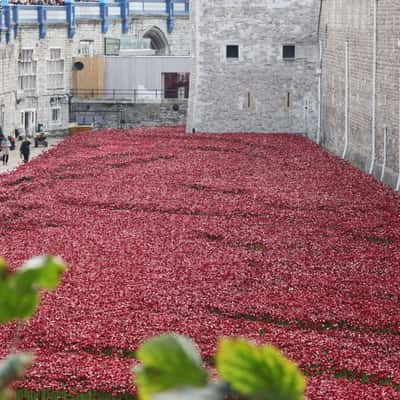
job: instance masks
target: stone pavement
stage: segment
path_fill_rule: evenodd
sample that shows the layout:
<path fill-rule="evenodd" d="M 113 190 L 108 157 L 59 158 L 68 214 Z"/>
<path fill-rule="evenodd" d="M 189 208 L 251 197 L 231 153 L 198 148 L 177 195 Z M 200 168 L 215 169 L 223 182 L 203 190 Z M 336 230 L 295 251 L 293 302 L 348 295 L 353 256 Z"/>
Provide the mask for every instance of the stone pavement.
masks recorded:
<path fill-rule="evenodd" d="M 20 157 L 20 152 L 19 150 L 21 142 L 17 141 L 15 150 L 9 152 L 9 160 L 7 165 L 2 165 L 2 153 L 0 153 L 0 174 L 16 169 L 20 165 L 24 163 Z M 61 136 L 59 137 L 48 137 L 48 147 L 46 148 L 41 146 L 37 148 L 34 147 L 34 140 L 30 138 L 31 142 L 30 160 L 34 158 L 55 146 L 66 138 Z"/>

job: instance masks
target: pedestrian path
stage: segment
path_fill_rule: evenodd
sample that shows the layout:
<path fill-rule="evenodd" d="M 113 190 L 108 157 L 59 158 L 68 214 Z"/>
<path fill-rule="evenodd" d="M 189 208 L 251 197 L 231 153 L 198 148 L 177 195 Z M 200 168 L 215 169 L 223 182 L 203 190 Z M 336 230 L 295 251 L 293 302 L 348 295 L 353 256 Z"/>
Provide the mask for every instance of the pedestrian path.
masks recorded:
<path fill-rule="evenodd" d="M 2 153 L 0 153 L 0 174 L 16 169 L 19 165 L 23 164 L 23 160 L 21 159 L 19 150 L 21 142 L 17 141 L 15 150 L 9 152 L 9 160 L 7 165 L 2 165 Z M 33 139 L 31 139 L 31 144 L 30 159 L 32 159 L 55 146 L 62 141 L 66 137 L 48 137 L 48 148 L 42 146 L 35 148 Z"/>

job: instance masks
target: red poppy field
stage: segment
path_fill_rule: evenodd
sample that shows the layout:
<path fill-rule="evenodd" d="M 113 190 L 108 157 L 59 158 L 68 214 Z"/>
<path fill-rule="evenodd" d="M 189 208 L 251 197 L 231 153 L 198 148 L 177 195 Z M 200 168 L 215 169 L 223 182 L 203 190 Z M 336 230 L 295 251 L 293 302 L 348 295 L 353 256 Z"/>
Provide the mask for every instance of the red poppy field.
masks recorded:
<path fill-rule="evenodd" d="M 274 344 L 299 364 L 308 377 L 308 399 L 363 400 L 400 399 L 400 200 L 395 192 L 322 149 L 304 137 L 296 135 L 218 134 L 185 134 L 182 127 L 96 132 L 70 137 L 52 150 L 9 174 L 0 176 L 0 253 L 15 268 L 28 258 L 45 252 L 61 256 L 70 266 L 59 289 L 45 294 L 38 312 L 24 327 L 19 349 L 36 349 L 36 361 L 27 378 L 17 386 L 34 391 L 57 390 L 73 393 L 104 392 L 114 395 L 135 393 L 131 372 L 133 352 L 144 339 L 165 332 L 178 332 L 191 337 L 197 342 L 206 361 L 211 359 L 219 336 L 244 336 L 257 342 Z M 15 325 L 0 326 L 0 356 L 4 356 L 11 348 Z"/>

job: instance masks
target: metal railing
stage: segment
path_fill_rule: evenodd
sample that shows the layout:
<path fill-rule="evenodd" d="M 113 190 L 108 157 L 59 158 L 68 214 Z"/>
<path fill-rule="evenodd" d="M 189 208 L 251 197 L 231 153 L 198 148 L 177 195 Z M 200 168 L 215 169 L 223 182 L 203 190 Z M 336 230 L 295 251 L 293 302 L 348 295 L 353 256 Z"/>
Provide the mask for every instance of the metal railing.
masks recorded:
<path fill-rule="evenodd" d="M 0 41 L 3 30 L 7 44 L 9 43 L 13 33 L 15 40 L 18 36 L 19 32 L 18 26 L 25 24 L 36 24 L 39 30 L 39 38 L 42 39 L 47 36 L 47 24 L 67 24 L 68 32 L 68 38 L 72 39 L 75 34 L 77 21 L 90 19 L 97 20 L 102 22 L 102 33 L 106 33 L 108 28 L 108 21 L 113 19 L 121 20 L 123 34 L 129 32 L 129 20 L 136 15 L 161 15 L 167 17 L 167 29 L 170 34 L 174 28 L 174 17 L 178 15 L 185 16 L 189 15 L 189 0 L 120 0 L 116 2 L 85 1 L 67 2 L 63 0 L 56 0 L 60 2 L 54 5 L 46 4 L 29 4 L 29 0 L 23 0 L 24 4 L 15 4 L 10 2 L 10 0 L 2 0 L 0 8 Z"/>
<path fill-rule="evenodd" d="M 135 103 L 158 102 L 165 100 L 187 100 L 189 92 L 188 87 L 183 91 L 176 88 L 172 89 L 71 89 L 71 96 L 77 98 L 87 98 L 101 100 L 120 100 L 129 101 Z"/>

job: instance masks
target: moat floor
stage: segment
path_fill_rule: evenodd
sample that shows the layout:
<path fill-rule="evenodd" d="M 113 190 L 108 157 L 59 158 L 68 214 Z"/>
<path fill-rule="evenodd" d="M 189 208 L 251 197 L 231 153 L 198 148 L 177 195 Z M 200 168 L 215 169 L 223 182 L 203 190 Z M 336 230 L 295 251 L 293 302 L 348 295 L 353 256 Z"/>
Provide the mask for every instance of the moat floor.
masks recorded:
<path fill-rule="evenodd" d="M 185 134 L 182 126 L 121 131 L 113 130 L 94 132 L 67 138 L 50 151 L 0 178 L 0 253 L 15 267 L 30 257 L 45 252 L 62 256 L 70 266 L 58 291 L 44 294 L 38 314 L 24 326 L 20 349 L 36 349 L 36 362 L 19 387 L 32 390 L 59 390 L 77 393 L 92 391 L 114 394 L 135 393 L 131 375 L 132 353 L 145 338 L 165 332 L 177 332 L 193 337 L 207 361 L 214 354 L 218 336 L 245 336 L 257 342 L 274 344 L 299 365 L 309 378 L 307 399 L 398 399 L 400 395 L 400 273 L 400 202 L 397 194 L 342 160 L 330 155 L 305 137 L 286 134 Z M 0 327 L 0 357 L 9 351 L 14 326 Z"/>

